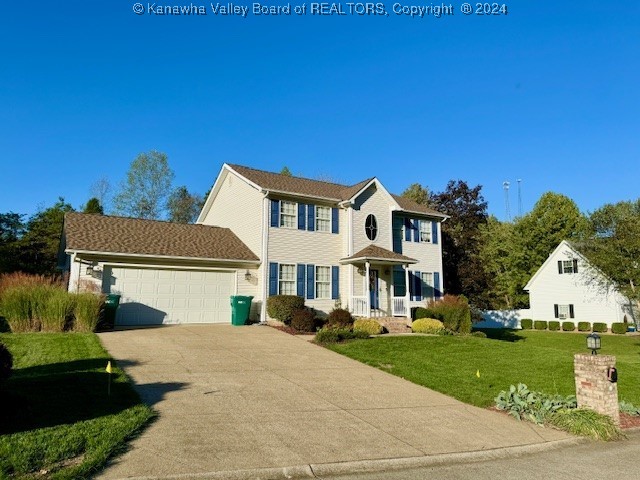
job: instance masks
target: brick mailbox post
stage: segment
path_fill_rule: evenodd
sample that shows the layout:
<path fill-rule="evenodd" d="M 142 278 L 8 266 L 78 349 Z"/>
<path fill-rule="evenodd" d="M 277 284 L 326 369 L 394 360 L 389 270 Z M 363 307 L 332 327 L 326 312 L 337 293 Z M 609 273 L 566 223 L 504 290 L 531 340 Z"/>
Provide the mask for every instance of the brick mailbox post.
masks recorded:
<path fill-rule="evenodd" d="M 610 372 L 610 368 L 615 368 L 616 357 L 611 355 L 574 354 L 574 367 L 577 401 L 578 407 L 587 407 L 599 413 L 610 416 L 614 421 L 616 425 L 620 425 L 617 384 Z"/>

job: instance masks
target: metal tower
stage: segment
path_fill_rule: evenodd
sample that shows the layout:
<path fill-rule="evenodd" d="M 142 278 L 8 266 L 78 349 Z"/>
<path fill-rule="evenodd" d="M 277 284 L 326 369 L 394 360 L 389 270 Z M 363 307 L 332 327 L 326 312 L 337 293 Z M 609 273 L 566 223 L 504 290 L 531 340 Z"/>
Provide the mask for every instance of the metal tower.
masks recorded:
<path fill-rule="evenodd" d="M 522 204 L 521 187 L 522 179 L 517 179 L 518 189 L 518 216 L 521 217 L 522 215 Z"/>
<path fill-rule="evenodd" d="M 503 185 L 505 200 L 505 209 L 506 217 L 507 221 L 511 221 L 510 204 L 509 198 L 509 194 L 510 182 L 504 180 Z"/>

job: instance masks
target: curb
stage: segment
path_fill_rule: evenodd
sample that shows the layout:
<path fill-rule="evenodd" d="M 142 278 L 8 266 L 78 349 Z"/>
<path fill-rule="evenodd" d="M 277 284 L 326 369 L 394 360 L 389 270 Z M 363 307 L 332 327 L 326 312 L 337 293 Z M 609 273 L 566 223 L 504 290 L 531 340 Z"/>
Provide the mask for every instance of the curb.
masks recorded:
<path fill-rule="evenodd" d="M 360 473 L 369 473 L 409 469 L 454 464 L 460 464 L 516 457 L 527 454 L 542 452 L 562 447 L 586 443 L 588 439 L 580 437 L 551 441 L 542 443 L 477 451 L 454 453 L 439 454 L 424 456 L 342 462 L 293 466 L 277 468 L 264 468 L 213 472 L 192 474 L 183 474 L 164 476 L 127 477 L 126 480 L 239 480 L 288 480 Z"/>

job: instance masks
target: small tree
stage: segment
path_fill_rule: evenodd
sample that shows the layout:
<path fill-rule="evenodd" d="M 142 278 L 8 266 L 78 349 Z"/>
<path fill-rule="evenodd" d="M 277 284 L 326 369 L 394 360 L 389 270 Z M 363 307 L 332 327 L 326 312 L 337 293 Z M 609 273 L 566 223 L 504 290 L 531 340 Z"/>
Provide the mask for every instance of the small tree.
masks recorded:
<path fill-rule="evenodd" d="M 83 209 L 83 213 L 94 214 L 98 214 L 103 215 L 104 211 L 102 206 L 98 198 L 92 196 L 87 202 Z"/>
<path fill-rule="evenodd" d="M 202 198 L 196 194 L 190 194 L 185 186 L 181 186 L 174 190 L 168 199 L 167 206 L 169 213 L 169 221 L 177 223 L 194 223 L 202 207 Z"/>
<path fill-rule="evenodd" d="M 404 197 L 414 201 L 419 204 L 425 205 L 429 205 L 429 192 L 427 187 L 423 187 L 418 183 L 413 183 L 402 193 L 402 197 Z"/>

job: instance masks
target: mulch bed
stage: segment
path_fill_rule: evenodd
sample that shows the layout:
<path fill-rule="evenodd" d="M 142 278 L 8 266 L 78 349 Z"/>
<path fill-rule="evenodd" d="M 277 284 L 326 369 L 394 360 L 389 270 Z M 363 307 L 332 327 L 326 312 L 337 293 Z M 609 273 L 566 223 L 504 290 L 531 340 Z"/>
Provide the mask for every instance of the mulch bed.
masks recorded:
<path fill-rule="evenodd" d="M 267 325 L 270 326 L 270 327 L 292 335 L 312 335 L 315 333 L 311 332 L 302 332 L 295 329 L 289 326 Z"/>
<path fill-rule="evenodd" d="M 621 412 L 620 413 L 620 425 L 621 429 L 640 428 L 640 416 L 634 416 Z"/>

